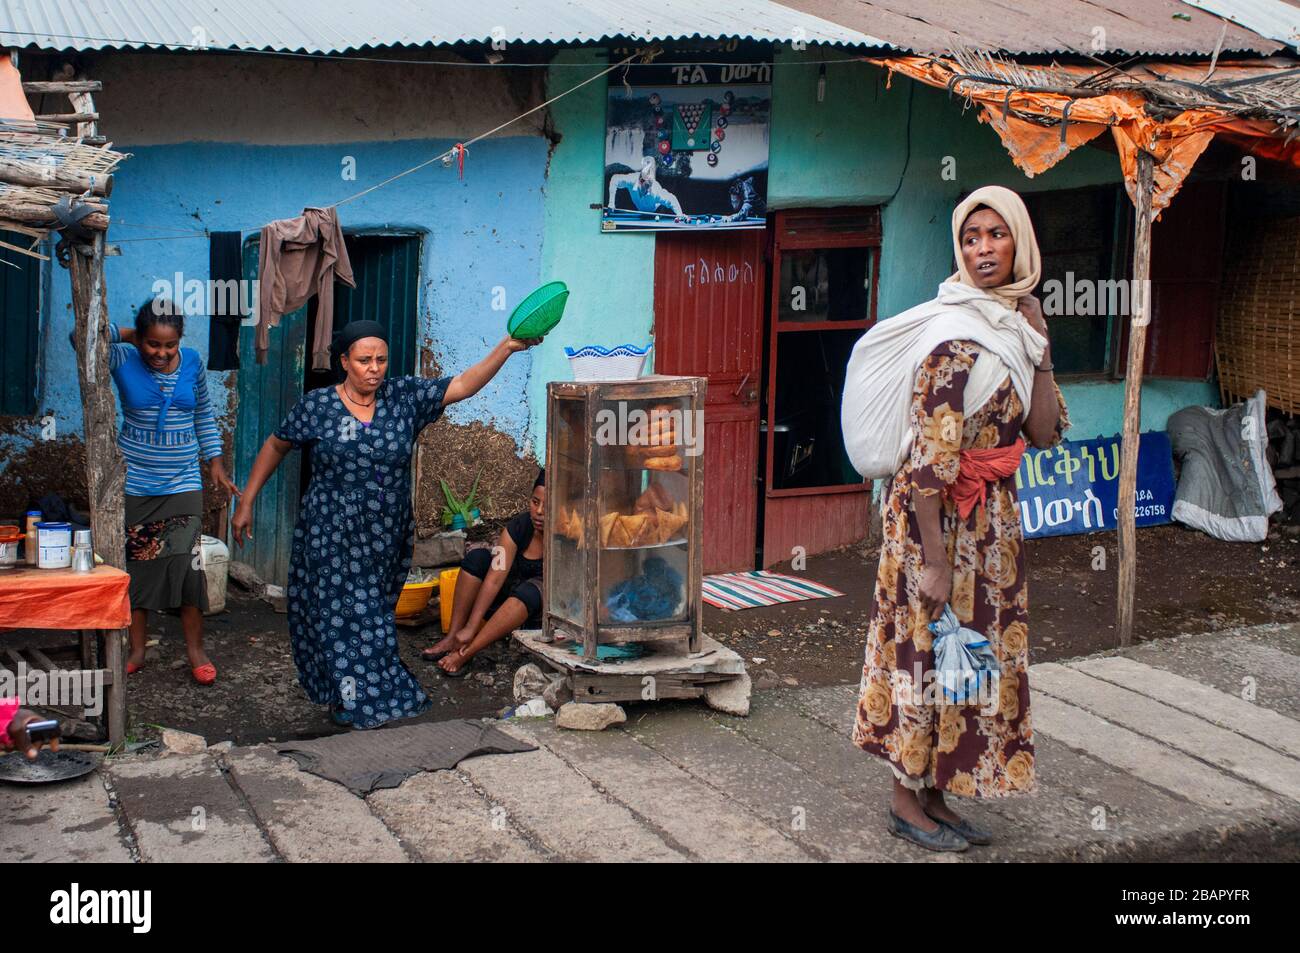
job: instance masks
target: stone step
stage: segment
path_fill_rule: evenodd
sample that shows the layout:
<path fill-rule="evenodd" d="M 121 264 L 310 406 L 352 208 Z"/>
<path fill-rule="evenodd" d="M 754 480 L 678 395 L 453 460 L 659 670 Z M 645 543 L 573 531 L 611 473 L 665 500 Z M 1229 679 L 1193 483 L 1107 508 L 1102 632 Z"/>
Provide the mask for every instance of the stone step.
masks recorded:
<path fill-rule="evenodd" d="M 685 854 L 669 845 L 626 807 L 598 791 L 589 780 L 543 746 L 537 751 L 505 755 L 487 755 L 463 760 L 457 768 L 485 793 L 491 803 L 504 809 L 506 822 L 526 832 L 530 840 L 565 861 L 627 862 L 632 861 L 678 861 L 687 859 Z M 501 729 L 538 744 L 531 732 L 516 725 L 504 724 Z"/>
<path fill-rule="evenodd" d="M 574 732 L 547 725 L 531 729 L 536 739 L 603 790 L 644 819 L 674 845 L 698 860 L 714 862 L 779 861 L 808 861 L 812 857 L 747 810 L 675 766 L 622 731 Z"/>
<path fill-rule="evenodd" d="M 1121 769 L 1148 783 L 1208 809 L 1217 811 L 1229 807 L 1236 810 L 1263 809 L 1273 804 L 1270 796 L 1252 785 L 1237 780 L 1166 745 L 1039 691 L 1032 691 L 1031 711 L 1036 734 L 1045 734 L 1076 750 Z M 1035 673 L 1031 671 L 1031 684 Z"/>
<path fill-rule="evenodd" d="M 1124 657 L 1201 682 L 1227 694 L 1240 697 L 1244 688 L 1249 687 L 1254 695 L 1254 704 L 1293 719 L 1300 719 L 1300 692 L 1296 691 L 1297 680 L 1278 670 L 1278 666 L 1259 656 L 1255 649 L 1263 647 L 1268 655 L 1279 650 L 1256 644 L 1254 649 L 1243 650 L 1243 645 L 1254 644 L 1248 639 L 1226 640 L 1204 637 L 1182 637 L 1138 646 L 1124 651 Z"/>
<path fill-rule="evenodd" d="M 655 710 L 654 717 L 629 722 L 629 732 L 639 741 L 659 752 L 674 764 L 739 803 L 821 859 L 852 860 L 917 860 L 916 849 L 890 836 L 885 825 L 888 802 L 865 804 L 853 801 L 796 766 L 715 721 L 695 707 L 662 705 Z M 762 694 L 755 699 L 761 705 Z"/>
<path fill-rule="evenodd" d="M 141 861 L 168 863 L 191 862 L 263 862 L 275 859 L 254 819 L 222 773 L 215 758 L 206 753 L 111 760 L 107 770 L 138 846 Z"/>
<path fill-rule="evenodd" d="M 366 798 L 371 810 L 392 830 L 399 832 L 403 842 L 425 862 L 532 862 L 546 860 L 547 854 L 529 843 L 519 831 L 508 824 L 505 809 L 494 807 L 476 792 L 466 780 L 450 770 L 415 774 L 398 787 L 374 792 Z"/>
<path fill-rule="evenodd" d="M 122 836 L 117 818 L 100 774 L 97 770 L 80 778 L 53 785 L 5 785 L 0 793 L 0 862 L 39 863 L 130 863 L 132 858 Z"/>
<path fill-rule="evenodd" d="M 1273 792 L 1300 802 L 1300 762 L 1204 720 L 1137 693 L 1056 664 L 1037 665 L 1031 676 L 1033 684 L 1040 690 L 1111 721 L 1152 738 Z"/>
<path fill-rule="evenodd" d="M 1300 723 L 1270 710 L 1190 679 L 1123 657 L 1111 657 L 1082 660 L 1067 666 L 1085 674 L 1142 694 L 1189 714 L 1195 715 L 1293 757 L 1300 757 Z"/>
<path fill-rule="evenodd" d="M 403 862 L 411 860 L 395 835 L 370 810 L 365 801 L 340 785 L 300 770 L 293 761 L 264 746 L 233 749 L 224 757 L 235 779 L 280 856 L 290 862 Z"/>

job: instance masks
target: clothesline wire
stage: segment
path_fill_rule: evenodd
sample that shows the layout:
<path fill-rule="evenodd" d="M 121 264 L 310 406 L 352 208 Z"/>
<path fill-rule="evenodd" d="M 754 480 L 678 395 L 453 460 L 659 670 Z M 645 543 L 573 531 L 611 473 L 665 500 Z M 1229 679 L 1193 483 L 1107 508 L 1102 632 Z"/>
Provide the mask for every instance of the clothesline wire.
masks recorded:
<path fill-rule="evenodd" d="M 355 194 L 340 200 L 327 207 L 334 208 L 352 201 L 445 158 L 455 155 L 459 152 L 462 156 L 469 146 L 478 142 L 544 108 L 618 68 L 626 65 L 643 54 L 635 53 L 614 64 L 532 108 L 463 143 L 458 143 L 442 153 L 388 178 Z"/>
<path fill-rule="evenodd" d="M 324 207 L 334 208 L 352 201 L 441 160 L 455 155 L 460 151 L 545 108 L 594 81 L 646 54 L 639 52 L 630 55 L 557 94 L 549 99 L 499 124 L 495 127 L 422 162 L 389 177 L 356 193 Z M 115 240 L 119 243 L 125 242 L 171 240 L 208 236 L 209 232 L 195 230 L 193 234 L 181 234 L 155 237 L 147 236 Z M 160 229 L 180 231 L 166 226 L 155 226 Z M 239 231 L 256 230 L 259 226 Z M 151 227 L 138 224 L 136 227 Z"/>

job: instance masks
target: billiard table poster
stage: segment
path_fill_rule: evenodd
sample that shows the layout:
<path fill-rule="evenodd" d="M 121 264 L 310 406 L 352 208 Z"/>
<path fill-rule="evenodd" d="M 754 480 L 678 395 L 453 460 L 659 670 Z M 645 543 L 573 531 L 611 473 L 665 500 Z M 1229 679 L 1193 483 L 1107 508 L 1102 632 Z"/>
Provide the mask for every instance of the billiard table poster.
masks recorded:
<path fill-rule="evenodd" d="M 610 74 L 607 108 L 605 176 L 601 228 L 604 232 L 760 228 L 765 226 L 772 65 L 764 62 L 681 62 L 628 67 Z"/>

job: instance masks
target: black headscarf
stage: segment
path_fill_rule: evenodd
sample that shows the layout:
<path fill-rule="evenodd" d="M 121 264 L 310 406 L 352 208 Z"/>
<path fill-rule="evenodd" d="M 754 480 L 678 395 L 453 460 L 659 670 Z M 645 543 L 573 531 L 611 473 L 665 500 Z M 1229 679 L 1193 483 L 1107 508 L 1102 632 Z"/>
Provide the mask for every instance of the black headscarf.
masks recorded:
<path fill-rule="evenodd" d="M 378 338 L 388 343 L 386 328 L 374 320 L 351 321 L 333 335 L 330 349 L 331 359 L 330 363 L 338 381 L 342 382 L 346 375 L 339 359 L 350 350 L 351 346 L 359 340 L 372 337 Z"/>

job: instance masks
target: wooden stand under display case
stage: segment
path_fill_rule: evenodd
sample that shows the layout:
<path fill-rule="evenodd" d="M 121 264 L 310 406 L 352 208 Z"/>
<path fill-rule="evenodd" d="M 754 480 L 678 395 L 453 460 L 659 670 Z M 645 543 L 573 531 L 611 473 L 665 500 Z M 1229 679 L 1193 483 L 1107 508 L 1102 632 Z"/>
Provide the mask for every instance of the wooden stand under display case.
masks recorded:
<path fill-rule="evenodd" d="M 635 643 L 673 643 L 681 654 L 698 653 L 701 645 L 701 573 L 703 491 L 703 418 L 705 378 L 653 376 L 624 382 L 552 382 L 548 384 L 546 573 L 543 641 L 548 643 L 562 636 L 582 643 L 584 660 L 597 660 L 599 646 Z"/>

